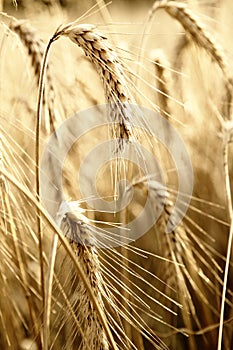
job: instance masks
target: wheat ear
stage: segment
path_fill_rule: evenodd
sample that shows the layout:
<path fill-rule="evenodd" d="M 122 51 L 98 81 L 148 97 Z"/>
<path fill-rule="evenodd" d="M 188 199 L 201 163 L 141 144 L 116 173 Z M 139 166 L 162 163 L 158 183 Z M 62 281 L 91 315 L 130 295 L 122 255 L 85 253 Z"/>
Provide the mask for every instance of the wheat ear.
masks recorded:
<path fill-rule="evenodd" d="M 105 35 L 98 31 L 94 25 L 86 24 L 73 25 L 73 24 L 68 25 L 60 29 L 58 29 L 54 36 L 54 40 L 61 36 L 67 36 L 72 41 L 83 49 L 84 53 L 87 55 L 94 65 L 103 83 L 106 99 L 109 104 L 111 121 L 117 125 L 114 131 L 114 137 L 122 141 L 122 139 L 129 139 L 132 137 L 131 122 L 131 116 L 128 105 L 132 100 L 130 93 L 127 87 L 124 70 L 121 62 L 116 53 L 109 44 Z"/>
<path fill-rule="evenodd" d="M 158 92 L 157 96 L 158 100 L 158 104 L 160 109 L 161 115 L 165 117 L 168 121 L 171 114 L 168 97 L 171 95 L 169 89 L 171 78 L 169 74 L 169 64 L 163 51 L 161 50 L 154 50 L 152 53 L 152 61 L 153 61 L 156 73 L 157 85 Z"/>
<path fill-rule="evenodd" d="M 35 76 L 37 80 L 39 84 L 41 63 L 43 58 L 44 46 L 45 46 L 42 40 L 37 38 L 35 30 L 27 23 L 22 20 L 13 20 L 10 25 L 9 28 L 13 31 L 18 34 L 18 35 L 28 52 L 28 54 L 31 58 L 31 61 Z M 43 95 L 43 104 L 44 110 L 48 112 L 48 117 L 44 117 L 42 121 L 42 126 L 47 134 L 49 134 L 55 130 L 56 124 L 60 119 L 56 109 L 56 95 L 52 77 L 50 70 L 50 66 L 48 64 L 47 69 L 45 91 Z"/>
<path fill-rule="evenodd" d="M 104 285 L 97 250 L 95 246 L 95 239 L 93 236 L 93 228 L 89 223 L 87 218 L 83 214 L 83 210 L 78 206 L 77 202 L 74 202 L 75 206 L 70 203 L 63 202 L 61 205 L 57 214 L 58 224 L 64 234 L 67 238 L 74 252 L 78 259 L 89 282 L 96 299 L 104 312 L 104 306 L 102 296 L 104 293 Z M 74 296 L 75 300 L 74 302 L 75 307 L 82 331 L 83 336 L 82 343 L 83 341 L 82 350 L 94 350 L 96 349 L 105 350 L 109 349 L 107 338 L 94 306 L 82 281 L 80 279 Z"/>
<path fill-rule="evenodd" d="M 186 33 L 189 34 L 193 41 L 200 47 L 210 54 L 213 59 L 219 66 L 223 72 L 227 74 L 227 65 L 225 57 L 223 50 L 205 29 L 203 24 L 200 21 L 198 17 L 194 15 L 190 9 L 188 9 L 187 5 L 183 3 L 174 1 L 164 0 L 160 1 L 156 0 L 152 8 L 150 14 L 150 18 L 159 9 L 164 9 L 168 14 L 179 22 L 183 27 Z"/>
<path fill-rule="evenodd" d="M 215 63 L 219 66 L 223 73 L 225 81 L 226 99 L 226 108 L 222 111 L 228 120 L 231 116 L 232 90 L 232 79 L 229 77 L 228 66 L 224 52 L 222 48 L 207 31 L 204 26 L 200 21 L 198 17 L 194 15 L 190 9 L 188 9 L 187 5 L 183 3 L 174 1 L 164 0 L 160 1 L 156 0 L 150 12 L 149 17 L 149 21 L 155 12 L 159 9 L 164 9 L 170 16 L 178 21 L 183 27 L 187 35 L 189 35 L 193 41 L 199 47 L 205 50 L 212 58 Z"/>
<path fill-rule="evenodd" d="M 174 289 L 171 296 L 171 288 L 166 288 L 165 293 L 169 296 L 178 298 L 183 307 L 181 310 L 177 309 L 179 319 L 176 319 L 176 326 L 181 326 L 181 318 L 187 332 L 191 332 L 195 324 L 198 329 L 202 329 L 203 326 L 213 323 L 213 317 L 218 317 L 218 311 L 213 303 L 209 303 L 208 293 L 216 295 L 215 285 L 207 276 L 203 267 L 203 260 L 205 267 L 209 270 L 213 264 L 213 259 L 212 255 L 205 247 L 195 234 L 191 230 L 185 222 L 180 222 L 176 225 L 174 225 L 174 205 L 170 193 L 166 191 L 161 192 L 161 188 L 156 181 L 149 181 L 148 186 L 150 195 L 152 195 L 157 204 L 164 208 L 156 226 L 156 235 L 161 242 L 163 253 L 168 262 L 158 267 L 158 274 L 165 279 L 166 284 Z M 204 340 L 214 344 L 214 339 L 210 333 L 207 340 L 203 334 Z M 197 308 L 202 309 L 202 318 L 198 318 Z M 195 349 L 195 344 L 194 339 L 190 339 L 190 344 L 191 348 Z M 169 223 L 174 226 L 170 232 L 166 232 Z M 220 280 L 213 270 L 212 272 L 214 279 Z M 169 261 L 173 261 L 175 263 L 170 265 Z M 195 298 L 193 298 L 193 290 L 195 293 Z M 198 251 L 196 248 L 198 243 Z M 201 253 L 197 252 L 201 249 Z"/>

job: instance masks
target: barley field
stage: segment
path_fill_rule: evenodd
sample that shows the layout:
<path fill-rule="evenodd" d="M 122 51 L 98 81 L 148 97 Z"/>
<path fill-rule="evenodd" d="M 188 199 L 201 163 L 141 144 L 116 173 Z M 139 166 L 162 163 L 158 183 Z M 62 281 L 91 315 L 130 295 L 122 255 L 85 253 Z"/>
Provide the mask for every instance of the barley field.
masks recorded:
<path fill-rule="evenodd" d="M 233 0 L 149 0 L 145 1 L 115 0 L 109 2 L 101 0 L 0 0 L 0 202 L 0 349 L 27 350 L 226 350 L 233 350 L 233 215 L 232 196 L 233 152 L 233 118 L 232 105 L 233 71 L 232 58 Z"/>

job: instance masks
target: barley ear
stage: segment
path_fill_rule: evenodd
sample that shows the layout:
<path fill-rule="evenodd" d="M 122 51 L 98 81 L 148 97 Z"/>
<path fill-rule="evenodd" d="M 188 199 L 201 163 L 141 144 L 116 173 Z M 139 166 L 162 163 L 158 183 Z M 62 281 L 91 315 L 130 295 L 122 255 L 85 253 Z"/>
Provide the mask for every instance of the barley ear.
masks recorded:
<path fill-rule="evenodd" d="M 211 56 L 212 60 L 219 66 L 223 73 L 225 85 L 226 96 L 225 107 L 223 111 L 224 116 L 228 119 L 232 118 L 231 117 L 232 93 L 233 84 L 232 86 L 232 80 L 229 75 L 229 71 L 227 61 L 223 49 L 205 28 L 198 17 L 194 15 L 192 11 L 188 8 L 186 4 L 180 2 L 165 0 L 160 1 L 156 0 L 150 11 L 149 20 L 150 22 L 155 12 L 159 9 L 164 9 L 171 17 L 175 19 L 181 24 L 185 31 L 188 37 L 199 47 L 205 50 L 207 54 Z"/>
<path fill-rule="evenodd" d="M 31 59 L 31 62 L 38 85 L 39 84 L 41 65 L 45 46 L 42 40 L 37 37 L 36 32 L 29 24 L 22 20 L 13 20 L 9 26 L 10 30 L 14 31 L 19 37 L 27 50 L 28 54 Z M 48 135 L 52 133 L 61 120 L 57 109 L 57 105 L 56 94 L 54 85 L 52 77 L 50 65 L 48 63 L 47 68 L 45 86 L 45 90 L 43 94 L 43 98 L 42 102 L 45 113 L 45 117 L 43 117 L 42 122 L 42 126 L 46 134 Z"/>
<path fill-rule="evenodd" d="M 57 214 L 58 222 L 62 231 L 67 238 L 69 243 L 82 267 L 87 279 L 88 279 L 94 295 L 100 306 L 102 309 L 104 315 L 105 311 L 104 304 L 102 298 L 104 294 L 104 285 L 98 256 L 98 252 L 95 246 L 95 238 L 93 235 L 91 227 L 81 208 L 77 205 L 70 207 L 71 203 L 63 202 Z M 106 334 L 101 323 L 95 308 L 83 282 L 79 279 L 77 288 L 74 295 L 75 305 L 75 309 L 78 310 L 78 318 L 80 326 L 82 330 L 82 349 L 85 350 L 96 350 L 95 349 L 108 350 L 109 346 Z"/>
<path fill-rule="evenodd" d="M 121 140 L 125 139 L 128 140 L 132 139 L 133 135 L 131 124 L 132 122 L 129 104 L 133 101 L 133 99 L 127 85 L 125 74 L 122 64 L 116 53 L 108 42 L 106 36 L 97 30 L 95 26 L 88 24 L 81 24 L 77 25 L 69 24 L 67 26 L 58 29 L 53 37 L 66 36 L 77 45 L 81 47 L 86 55 L 94 65 L 103 83 L 105 95 L 110 108 L 110 117 L 112 122 L 117 124 L 116 125 L 113 131 L 114 137 L 120 141 L 119 149 L 122 147 Z"/>
<path fill-rule="evenodd" d="M 171 112 L 169 104 L 169 99 L 170 93 L 169 86 L 171 82 L 171 78 L 169 72 L 169 64 L 167 59 L 163 51 L 161 50 L 154 50 L 151 54 L 151 58 L 154 64 L 155 71 L 156 75 L 158 94 L 157 92 L 158 107 L 159 105 L 161 115 L 168 120 L 170 119 Z"/>

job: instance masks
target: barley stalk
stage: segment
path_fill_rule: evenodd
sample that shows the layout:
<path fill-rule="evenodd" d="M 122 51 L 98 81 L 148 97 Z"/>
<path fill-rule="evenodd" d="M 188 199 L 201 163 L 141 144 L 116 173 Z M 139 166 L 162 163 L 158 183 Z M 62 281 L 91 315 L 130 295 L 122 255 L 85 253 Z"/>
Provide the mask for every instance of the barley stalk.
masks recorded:
<path fill-rule="evenodd" d="M 229 144 L 232 136 L 233 126 L 233 120 L 224 122 L 223 120 L 222 130 L 223 128 L 223 140 L 222 138 L 223 146 L 223 155 L 225 182 L 225 187 L 227 203 L 227 211 L 230 223 L 229 235 L 228 240 L 227 248 L 226 259 L 224 274 L 223 286 L 222 295 L 220 315 L 220 321 L 218 339 L 218 344 L 217 349 L 220 350 L 222 349 L 223 334 L 224 322 L 224 318 L 226 299 L 227 286 L 228 280 L 230 263 L 231 259 L 233 242 L 233 214 L 232 191 L 230 179 L 229 158 Z"/>
<path fill-rule="evenodd" d="M 132 134 L 130 126 L 130 117 L 128 105 L 130 101 L 129 94 L 124 77 L 124 72 L 121 64 L 117 56 L 108 43 L 103 35 L 97 31 L 95 27 L 91 25 L 78 25 L 74 26 L 69 25 L 57 31 L 50 41 L 50 44 L 61 36 L 67 36 L 78 45 L 81 46 L 85 53 L 92 61 L 103 82 L 105 94 L 110 107 L 110 115 L 113 122 L 117 124 L 114 136 L 119 139 L 119 150 L 123 146 L 122 142 L 124 138 L 128 140 L 131 138 Z M 78 287 L 79 300 L 78 305 L 80 312 L 80 322 L 84 331 L 86 340 L 90 349 L 108 349 L 108 345 L 106 335 L 102 330 L 102 326 L 97 316 L 93 306 L 82 283 Z M 70 242 L 71 246 L 83 265 L 85 273 L 90 279 L 93 290 L 96 290 L 96 296 L 101 306 L 102 301 L 101 296 L 101 286 L 97 252 L 93 250 L 76 243 L 71 240 Z M 74 225 L 70 223 L 66 215 L 66 224 L 69 223 L 66 235 L 70 236 Z M 81 230 L 76 224 L 77 230 Z"/>
<path fill-rule="evenodd" d="M 223 123 L 222 127 L 231 128 L 232 84 L 224 51 L 194 15 L 182 1 L 161 1 L 154 4 L 152 15 L 159 8 L 163 9 L 184 28 L 186 54 L 195 55 L 200 50 L 187 50 L 193 44 L 211 58 L 217 68 L 208 72 L 200 60 L 200 69 L 194 73 L 204 79 L 216 74 L 215 83 L 221 74 L 224 78 L 218 91 L 208 84 L 208 89 L 202 89 L 208 96 L 199 96 L 195 82 L 202 83 L 200 79 L 189 79 L 187 87 L 186 64 L 172 48 L 174 41 L 174 32 L 163 41 L 173 61 L 179 61 L 180 78 L 183 84 L 178 87 L 176 75 L 170 90 L 170 78 L 166 76 L 167 63 L 160 56 L 155 59 L 156 65 L 151 66 L 151 56 L 146 58 L 147 50 L 142 49 L 145 60 L 142 65 L 146 73 L 156 68 L 157 86 L 162 93 L 158 97 L 158 103 L 164 117 L 180 115 L 180 123 L 186 122 L 179 129 L 191 149 L 196 173 L 195 194 L 187 216 L 170 233 L 165 232 L 174 208 L 173 191 L 161 196 L 156 185 L 149 181 L 146 188 L 163 209 L 154 230 L 137 242 L 115 249 L 97 250 L 92 240 L 93 228 L 87 218 L 81 215 L 78 207 L 75 213 L 69 209 L 62 217 L 59 232 L 36 198 L 23 184 L 31 182 L 30 175 L 34 164 L 26 149 L 17 148 L 17 142 L 27 144 L 22 137 L 35 134 L 27 126 L 32 111 L 27 110 L 22 125 L 18 117 L 22 115 L 19 104 L 11 106 L 1 100 L 2 134 L 10 138 L 7 122 L 8 116 L 14 131 L 15 143 L 3 148 L 9 150 L 6 170 L 0 163 L 0 201 L 1 205 L 0 230 L 2 236 L 0 253 L 1 257 L 0 276 L 2 286 L 0 315 L 1 347 L 19 348 L 25 332 L 38 343 L 38 348 L 57 350 L 61 348 L 96 349 L 116 349 L 113 333 L 121 349 L 168 349 L 155 339 L 155 334 L 165 338 L 167 346 L 176 349 L 218 348 L 230 348 L 232 337 L 232 279 L 231 275 L 233 230 L 231 188 L 231 160 L 229 129 L 223 136 L 223 167 L 218 167 L 218 127 L 212 119 L 216 107 L 219 121 Z M 132 118 L 137 116 L 129 105 L 134 101 L 131 92 L 134 84 L 129 84 L 130 76 L 135 74 L 130 67 L 135 56 L 127 57 L 129 68 L 128 72 L 106 37 L 96 27 L 75 23 L 59 28 L 52 41 L 61 36 L 67 36 L 84 51 L 102 80 L 111 118 L 113 135 L 118 140 L 118 150 L 122 150 L 124 142 L 133 140 Z M 39 188 L 40 119 L 47 135 L 53 130 L 50 116 L 43 121 L 42 106 L 55 112 L 55 100 L 50 104 L 48 95 L 49 85 L 53 83 L 49 63 L 48 76 L 38 77 L 42 61 L 43 42 L 39 53 L 33 68 L 40 85 L 36 140 L 37 186 Z M 65 142 L 64 135 L 57 141 L 60 145 L 47 161 L 48 176 L 53 186 L 54 196 L 47 192 L 45 198 L 59 215 L 57 204 L 62 203 L 61 192 L 56 187 L 56 158 Z M 46 269 L 44 310 L 39 310 L 42 295 L 38 277 L 35 291 L 28 272 L 27 259 L 31 257 L 37 265 L 39 253 Z M 178 89 L 191 89 L 192 94 L 186 94 L 190 108 L 197 108 L 196 119 L 187 118 L 183 109 L 170 108 L 167 96 L 176 95 Z M 44 232 L 55 234 L 48 259 L 46 244 L 39 248 L 35 225 L 35 211 L 42 220 Z M 154 74 L 147 74 L 148 81 L 136 73 L 142 84 L 139 98 L 145 99 L 154 109 Z M 119 220 L 123 225 L 137 215 L 144 202 L 145 193 L 135 193 L 136 202 L 130 203 L 129 212 L 124 211 Z M 72 263 L 71 269 L 57 269 L 55 259 L 60 253 L 56 246 L 58 237 L 64 247 Z M 21 296 L 11 298 L 15 285 L 22 287 L 25 300 L 33 314 L 25 315 L 21 308 Z M 8 80 L 8 74 L 3 71 L 7 88 L 0 89 L 11 102 L 16 101 L 14 84 Z M 10 66 L 6 52 L 11 43 L 5 31 L 1 37 L 3 53 L 1 67 Z M 87 69 L 84 73 L 87 86 L 93 91 L 92 72 Z M 92 96 L 85 94 L 85 102 L 98 104 L 98 93 Z M 105 27 L 115 37 L 118 26 L 107 23 Z M 219 14 L 228 10 L 229 5 L 219 1 Z M 147 36 L 150 52 L 154 45 L 154 33 Z M 104 221 L 109 220 L 110 213 L 97 213 L 98 218 Z M 170 173 L 170 158 L 163 157 L 162 163 Z M 69 193 L 74 193 L 72 180 L 64 184 Z M 208 136 L 200 129 L 207 124 L 211 126 Z M 15 65 L 15 70 L 8 73 L 10 78 L 19 76 Z M 161 29 L 164 25 L 170 30 L 166 15 L 164 23 L 161 15 Z M 191 98 L 202 103 L 207 98 L 208 102 L 195 107 Z M 69 112 L 71 98 L 63 94 Z M 225 23 L 218 21 L 218 30 L 224 30 Z M 34 245 L 28 245 L 28 236 L 35 238 Z M 163 255 L 161 260 L 151 260 L 153 255 Z M 70 59 L 68 50 L 64 55 L 67 65 Z M 78 86 L 70 85 L 71 96 Z M 127 336 L 124 320 L 131 329 Z M 24 122 L 27 127 L 27 133 L 21 133 Z M 13 195 L 6 191 L 6 184 L 13 191 Z M 83 93 L 76 98 L 82 104 Z M 225 94 L 223 103 L 219 98 L 219 94 Z M 73 275 L 73 265 L 77 270 L 77 277 Z M 198 8 L 203 12 L 203 6 L 192 3 Z M 176 51 L 184 50 L 183 42 Z M 132 47 L 140 46 L 135 39 Z M 15 64 L 15 57 L 11 58 L 11 65 Z M 80 148 L 80 157 L 86 151 Z M 39 318 L 44 312 L 42 325 Z M 139 336 L 136 343 L 134 330 Z M 207 94 L 214 94 L 214 101 Z M 35 305 L 30 306 L 30 297 Z M 224 188 L 228 197 L 224 199 Z M 42 13 L 35 20 L 40 21 Z M 158 152 L 154 146 L 153 155 Z M 226 207 L 229 214 L 226 220 Z M 55 4 L 55 0 L 46 2 Z M 163 37 L 160 31 L 159 40 Z M 227 51 L 232 50 L 229 44 Z M 210 117 L 204 120 L 203 115 Z M 223 181 L 214 182 L 217 178 Z"/>

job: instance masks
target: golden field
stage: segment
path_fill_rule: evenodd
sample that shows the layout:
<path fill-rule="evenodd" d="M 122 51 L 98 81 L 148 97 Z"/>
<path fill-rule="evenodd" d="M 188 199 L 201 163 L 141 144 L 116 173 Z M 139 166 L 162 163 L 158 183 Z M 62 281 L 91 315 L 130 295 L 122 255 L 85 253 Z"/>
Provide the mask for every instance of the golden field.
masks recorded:
<path fill-rule="evenodd" d="M 233 304 L 232 252 L 233 222 L 232 199 L 232 135 L 233 125 L 232 102 L 232 32 L 233 4 L 230 0 L 144 1 L 80 1 L 36 0 L 7 1 L 1 0 L 0 117 L 0 286 L 0 349 L 34 350 L 39 349 L 121 350 L 182 349 L 229 350 L 233 348 Z"/>

